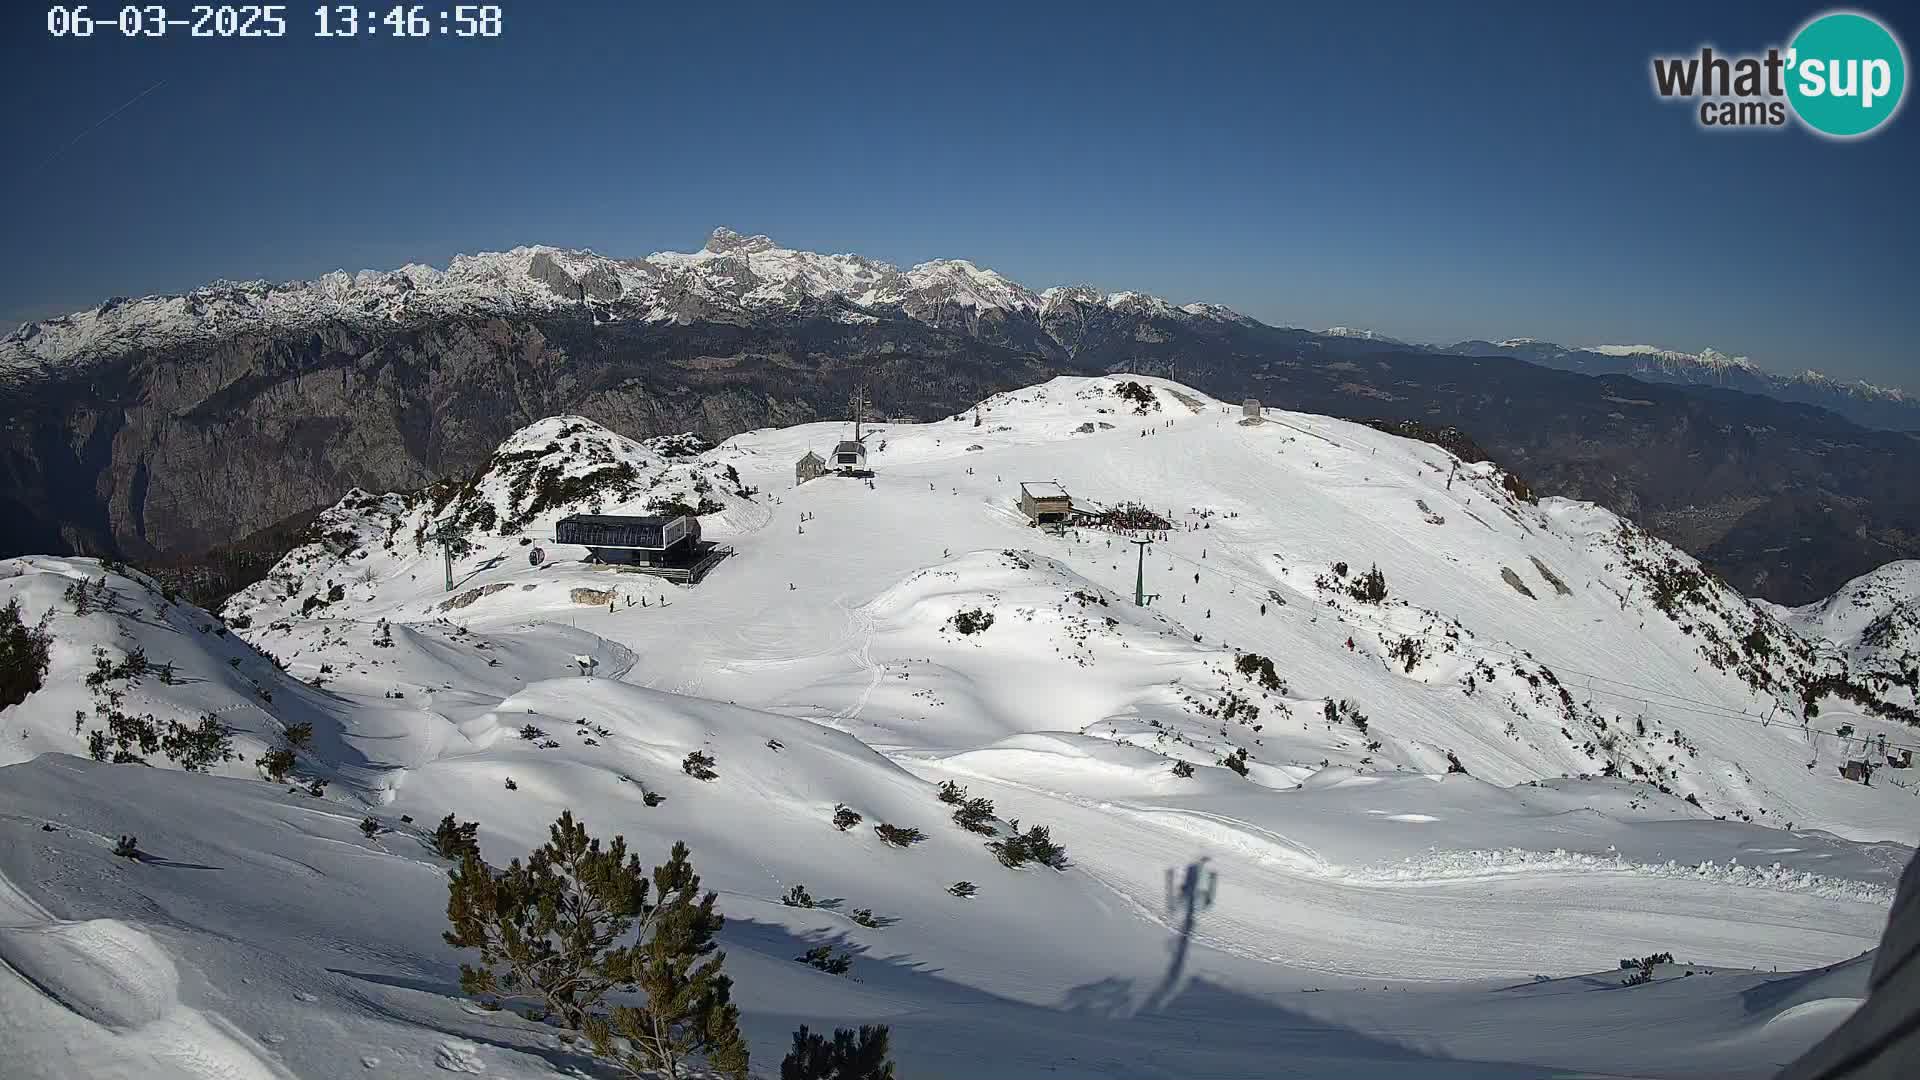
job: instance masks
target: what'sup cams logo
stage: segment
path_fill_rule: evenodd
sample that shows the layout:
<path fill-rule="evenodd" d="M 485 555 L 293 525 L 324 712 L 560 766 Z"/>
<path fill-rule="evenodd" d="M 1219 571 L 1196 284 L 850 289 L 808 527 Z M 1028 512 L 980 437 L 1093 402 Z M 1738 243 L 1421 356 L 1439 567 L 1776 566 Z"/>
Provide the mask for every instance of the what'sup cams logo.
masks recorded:
<path fill-rule="evenodd" d="M 1654 90 L 1661 99 L 1697 102 L 1697 122 L 1708 129 L 1782 128 L 1792 116 L 1814 133 L 1830 138 L 1847 139 L 1869 135 L 1884 126 L 1899 109 L 1905 91 L 1906 57 L 1902 44 L 1881 20 L 1855 11 L 1831 11 L 1814 17 L 1797 31 L 1787 48 L 1769 47 L 1764 54 L 1727 56 L 1703 46 L 1696 55 L 1654 57 L 1651 63 Z"/>

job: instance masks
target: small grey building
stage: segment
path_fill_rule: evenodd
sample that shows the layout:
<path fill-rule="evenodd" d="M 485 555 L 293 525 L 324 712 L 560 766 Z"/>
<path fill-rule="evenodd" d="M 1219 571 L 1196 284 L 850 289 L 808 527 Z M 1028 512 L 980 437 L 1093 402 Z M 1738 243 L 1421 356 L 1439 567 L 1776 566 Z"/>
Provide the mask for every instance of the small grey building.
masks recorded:
<path fill-rule="evenodd" d="M 843 440 L 836 445 L 832 453 L 833 462 L 836 466 L 844 468 L 862 468 L 866 467 L 867 451 L 861 440 Z"/>
<path fill-rule="evenodd" d="M 1248 398 L 1243 401 L 1243 417 L 1257 419 L 1262 417 L 1262 406 L 1259 400 L 1254 398 Z"/>
<path fill-rule="evenodd" d="M 1065 489 L 1058 482 L 1024 482 L 1020 484 L 1020 508 L 1037 524 L 1061 524 L 1067 522 L 1073 514 L 1071 498 Z"/>
<path fill-rule="evenodd" d="M 826 471 L 826 461 L 815 452 L 809 450 L 796 464 L 796 483 L 800 484 L 823 475 Z"/>

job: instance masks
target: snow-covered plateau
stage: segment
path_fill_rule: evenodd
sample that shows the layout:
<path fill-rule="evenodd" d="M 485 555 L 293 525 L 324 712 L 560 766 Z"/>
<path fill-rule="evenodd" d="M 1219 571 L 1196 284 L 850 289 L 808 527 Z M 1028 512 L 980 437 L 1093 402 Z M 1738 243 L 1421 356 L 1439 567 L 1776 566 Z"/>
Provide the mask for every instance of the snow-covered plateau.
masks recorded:
<path fill-rule="evenodd" d="M 795 462 L 852 436 L 847 423 L 752 431 L 710 448 L 690 438 L 637 441 L 575 416 L 544 419 L 513 436 L 474 478 L 409 493 L 348 492 L 270 574 L 210 614 L 127 568 L 39 555 L 0 561 L 0 594 L 51 639 L 44 684 L 0 713 L 0 1073 L 13 1077 L 616 1076 L 560 1027 L 464 995 L 458 969 L 474 955 L 445 943 L 450 871 L 428 838 L 443 816 L 474 822 L 488 864 L 525 857 L 564 809 L 653 865 L 681 840 L 727 921 L 720 938 L 756 1076 L 776 1076 L 793 1028 L 888 1024 L 900 1078 L 1769 1076 L 1852 1014 L 1920 826 L 1920 772 L 1888 763 L 1916 744 L 1920 569 L 1896 563 L 1803 610 L 1750 603 L 1674 548 L 1590 504 L 1533 497 L 1496 467 L 1352 423 L 1270 409 L 1258 417 L 1164 379 L 1058 378 L 937 422 L 867 427 L 868 478 L 832 473 L 796 484 Z M 686 511 L 730 554 L 692 587 L 596 562 L 554 532 L 562 516 Z M 1001 865 L 988 842 L 1040 824 L 1067 850 L 1064 868 Z M 1020 510 L 1021 482 L 1065 487 L 1079 515 L 1063 530 L 1037 529 Z M 192 761 L 196 731 L 231 728 L 230 755 Z M 997 278 L 949 267 L 953 297 L 992 294 Z M 842 975 L 794 961 L 822 944 L 852 958 Z M 309 727 L 282 779 L 256 763 Z M 891 847 L 878 825 L 918 828 L 924 840 Z M 992 805 L 958 823 L 954 791 Z M 1842 767 L 1878 764 L 1864 784 Z"/>

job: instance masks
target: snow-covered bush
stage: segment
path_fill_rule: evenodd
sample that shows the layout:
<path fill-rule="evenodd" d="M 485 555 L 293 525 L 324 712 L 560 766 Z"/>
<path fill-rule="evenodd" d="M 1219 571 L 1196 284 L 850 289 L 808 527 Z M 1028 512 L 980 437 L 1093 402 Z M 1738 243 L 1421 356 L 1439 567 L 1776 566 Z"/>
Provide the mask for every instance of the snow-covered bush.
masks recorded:
<path fill-rule="evenodd" d="M 1022 833 L 1015 820 L 1010 835 L 987 845 L 1004 867 L 1017 868 L 1029 862 L 1036 862 L 1058 871 L 1063 871 L 1070 866 L 1065 848 L 1051 840 L 1049 826 L 1035 825 Z"/>
<path fill-rule="evenodd" d="M 882 841 L 892 846 L 906 848 L 925 839 L 925 834 L 915 827 L 900 827 L 887 823 L 883 823 L 875 827 L 875 832 Z"/>
<path fill-rule="evenodd" d="M 703 781 L 717 780 L 718 774 L 714 768 L 715 760 L 711 755 L 701 751 L 694 751 L 689 753 L 683 761 L 683 772 L 690 776 Z"/>

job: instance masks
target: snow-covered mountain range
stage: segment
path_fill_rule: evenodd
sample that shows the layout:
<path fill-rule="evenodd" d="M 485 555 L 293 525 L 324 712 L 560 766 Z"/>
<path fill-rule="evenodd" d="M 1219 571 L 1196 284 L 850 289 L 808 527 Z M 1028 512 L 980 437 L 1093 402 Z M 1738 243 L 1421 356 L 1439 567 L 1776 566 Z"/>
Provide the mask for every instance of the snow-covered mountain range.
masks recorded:
<path fill-rule="evenodd" d="M 745 236 L 720 227 L 697 253 L 660 252 L 641 259 L 615 259 L 589 251 L 537 246 L 455 257 L 445 270 L 414 263 L 392 271 L 335 272 L 307 282 L 217 282 L 183 295 L 111 299 L 92 309 L 20 327 L 0 340 L 0 372 L 22 376 L 135 350 L 159 350 L 236 334 L 313 327 L 335 322 L 359 326 L 413 322 L 451 315 L 533 313 L 569 307 L 594 308 L 605 318 L 681 323 L 769 316 L 807 305 L 825 305 L 847 321 L 901 316 L 948 328 L 1015 316 L 1072 320 L 1080 308 L 1093 307 L 1179 319 L 1245 321 L 1229 308 L 1199 303 L 1179 305 L 1138 292 L 1103 293 L 1088 287 L 1058 287 L 1037 292 L 965 260 L 940 259 L 904 268 L 850 254 L 825 254 L 781 248 L 765 235 Z"/>
<path fill-rule="evenodd" d="M 1920 430 L 1920 401 L 1901 389 L 1876 385 L 1863 380 L 1839 380 L 1813 369 L 1788 374 L 1766 370 L 1746 356 L 1728 354 L 1709 347 L 1695 353 L 1646 344 L 1604 344 L 1576 348 L 1531 338 L 1514 338 L 1496 342 L 1473 340 L 1437 347 L 1442 352 L 1465 355 L 1510 355 L 1554 368 L 1589 374 L 1627 374 L 1642 380 L 1731 389 L 1826 408 L 1864 426 L 1894 430 Z"/>
<path fill-rule="evenodd" d="M 854 254 L 827 254 L 783 248 L 766 235 L 743 235 L 721 226 L 696 253 L 661 252 L 632 260 L 540 245 L 454 257 L 445 270 L 413 263 L 391 271 L 334 272 L 306 282 L 218 281 L 183 295 L 111 298 L 94 308 L 21 326 L 0 340 L 0 377 L 22 378 L 133 351 L 162 350 L 229 336 L 311 328 L 332 323 L 360 326 L 399 325 L 455 315 L 537 313 L 572 307 L 595 309 L 599 318 L 681 323 L 774 317 L 804 307 L 821 305 L 847 321 L 907 317 L 935 327 L 973 332 L 1011 318 L 1032 318 L 1071 351 L 1073 328 L 1090 308 L 1170 319 L 1252 323 L 1249 318 L 1219 304 L 1172 302 L 1136 291 L 1105 292 L 1083 285 L 1034 290 L 966 260 L 938 259 L 903 268 Z M 1572 370 L 1609 368 L 1676 382 L 1726 386 L 1823 405 L 1876 426 L 1920 425 L 1920 409 L 1902 390 L 1834 379 L 1812 370 L 1790 375 L 1766 372 L 1749 359 L 1708 349 L 1692 353 L 1650 345 L 1563 346 L 1528 338 L 1422 347 L 1369 329 L 1335 326 L 1320 335 L 1456 353 L 1505 352 Z"/>
<path fill-rule="evenodd" d="M 347 492 L 265 579 L 205 613 L 140 573 L 90 560 L 27 557 L 0 562 L 0 592 L 52 637 L 44 684 L 0 717 L 0 1012 L 0 1058 L 11 1076 L 336 1077 L 449 1070 L 519 1078 L 590 1066 L 558 1027 L 467 1002 L 444 930 L 449 869 L 428 835 L 444 814 L 478 823 L 482 855 L 497 866 L 526 853 L 563 808 L 652 861 L 683 839 L 729 921 L 722 938 L 757 1075 L 770 1076 L 795 1024 L 889 1023 L 901 1076 L 1326 1076 L 1767 1075 L 1851 1013 L 1920 817 L 1920 785 L 1883 758 L 1919 740 L 1908 619 L 1920 590 L 1913 564 L 1891 566 L 1821 605 L 1789 611 L 1747 601 L 1671 547 L 1592 504 L 1533 498 L 1498 467 L 1357 424 L 1269 408 L 1257 417 L 1170 380 L 1122 375 L 1052 379 L 936 421 L 871 426 L 868 479 L 831 474 L 796 484 L 795 462 L 848 436 L 838 422 L 752 430 L 710 448 L 695 437 L 633 439 L 580 416 L 547 417 L 512 434 L 473 476 L 406 493 Z M 593 562 L 554 533 L 564 514 L 685 512 L 733 553 L 694 587 Z M 1034 528 L 1017 507 L 1021 481 L 1057 482 L 1092 516 L 1059 534 Z M 987 843 L 1041 824 L 1067 849 L 1064 868 L 1001 865 Z M 821 944 L 849 958 L 848 978 L 793 961 Z M 1656 955 L 1647 986 L 1623 986 L 1617 958 Z M 207 724 L 230 731 L 226 754 L 192 757 Z M 1871 786 L 1843 778 L 1841 765 L 1879 756 Z M 260 763 L 304 729 L 277 781 Z M 884 823 L 925 834 L 901 849 L 874 832 Z"/>

